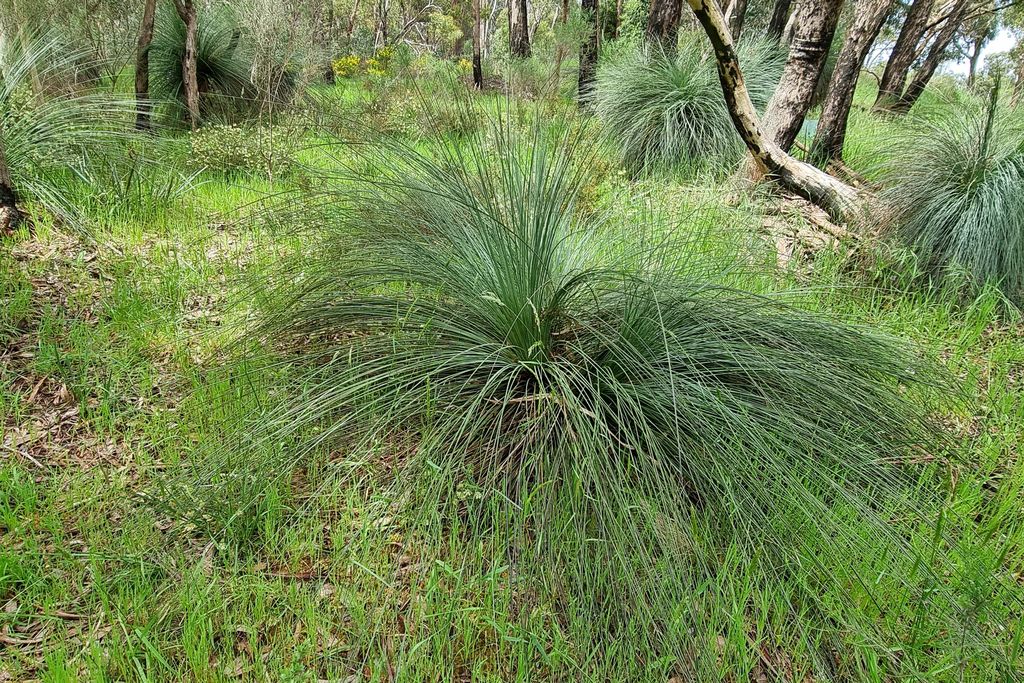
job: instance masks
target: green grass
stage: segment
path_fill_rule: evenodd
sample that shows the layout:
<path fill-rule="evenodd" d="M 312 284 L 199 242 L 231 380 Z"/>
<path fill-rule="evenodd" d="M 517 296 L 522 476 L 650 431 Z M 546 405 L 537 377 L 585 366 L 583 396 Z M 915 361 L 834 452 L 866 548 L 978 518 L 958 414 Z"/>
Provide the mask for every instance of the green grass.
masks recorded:
<path fill-rule="evenodd" d="M 0 671 L 14 680 L 79 681 L 435 681 L 685 680 L 686 661 L 651 656 L 654 639 L 642 618 L 610 625 L 593 621 L 592 597 L 538 574 L 539 567 L 505 561 L 512 534 L 497 517 L 468 514 L 482 506 L 472 485 L 456 489 L 455 512 L 440 534 L 428 538 L 415 516 L 392 512 L 395 500 L 376 484 L 393 466 L 387 450 L 343 485 L 322 489 L 332 458 L 309 459 L 266 486 L 259 481 L 251 514 L 235 517 L 231 508 L 209 510 L 210 519 L 172 516 L 138 498 L 160 482 L 179 481 L 236 426 L 276 398 L 271 383 L 243 386 L 227 381 L 221 366 L 249 307 L 227 305 L 252 277 L 271 272 L 279 260 L 311 246 L 303 232 L 290 229 L 291 211 L 266 211 L 265 198 L 293 187 L 288 177 L 270 186 L 264 173 L 231 177 L 209 173 L 156 212 L 129 207 L 112 215 L 95 213 L 95 245 L 41 219 L 33 236 L 24 231 L 0 247 L 0 630 L 22 645 L 0 644 Z M 681 229 L 705 233 L 708 259 L 740 253 L 745 263 L 724 273 L 727 283 L 767 296 L 799 286 L 798 307 L 909 340 L 956 377 L 962 398 L 935 416 L 958 443 L 956 458 L 934 459 L 926 452 L 912 469 L 935 480 L 949 507 L 944 530 L 951 546 L 982 548 L 967 559 L 948 547 L 961 612 L 977 609 L 978 630 L 995 650 L 961 650 L 938 621 L 915 619 L 915 602 L 887 578 L 874 587 L 884 614 L 855 589 L 851 593 L 862 618 L 901 634 L 903 673 L 859 637 L 871 629 L 840 629 L 823 612 L 851 614 L 840 591 L 822 591 L 810 566 L 795 570 L 809 585 L 780 587 L 734 545 L 722 543 L 716 561 L 721 569 L 680 606 L 704 613 L 691 637 L 703 645 L 700 667 L 719 680 L 829 680 L 874 681 L 913 680 L 990 681 L 1020 678 L 1020 576 L 1024 568 L 1021 447 L 1024 418 L 1024 329 L 990 290 L 967 303 L 934 292 L 900 292 L 901 281 L 886 270 L 869 283 L 844 256 L 817 255 L 812 269 L 765 271 L 775 256 L 757 234 L 767 199 L 725 207 L 720 186 L 680 187 L 652 179 L 634 186 L 614 170 L 589 176 L 584 202 L 618 217 L 664 216 Z M 302 158 L 311 167 L 355 159 L 350 153 L 310 150 Z M 891 125 L 855 119 L 850 135 L 857 143 Z M 832 662 L 816 659 L 823 626 L 834 633 Z M 1009 589 L 978 595 L 983 588 L 988 566 Z M 299 187 L 288 198 L 296 216 L 312 215 Z M 607 567 L 587 565 L 597 586 L 608 579 Z M 590 170 L 615 166 L 599 156 Z M 933 517 L 921 521 L 922 531 L 935 531 Z M 872 567 L 866 555 L 848 567 Z"/>

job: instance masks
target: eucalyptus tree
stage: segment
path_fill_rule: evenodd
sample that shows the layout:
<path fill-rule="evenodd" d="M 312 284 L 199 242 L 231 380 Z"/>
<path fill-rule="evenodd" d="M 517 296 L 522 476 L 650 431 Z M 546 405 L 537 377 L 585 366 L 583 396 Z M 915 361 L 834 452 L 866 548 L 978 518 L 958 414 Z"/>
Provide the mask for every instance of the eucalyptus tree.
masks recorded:
<path fill-rule="evenodd" d="M 763 117 L 763 123 L 766 136 L 783 151 L 788 151 L 797 137 L 809 109 L 826 62 L 842 9 L 845 0 L 803 0 L 796 10 L 800 13 L 795 34 L 789 50 L 785 71 Z"/>
<path fill-rule="evenodd" d="M 682 11 L 682 0 L 651 0 L 651 4 L 645 31 L 645 38 L 647 42 L 657 44 L 667 51 L 675 51 L 678 40 L 678 29 Z"/>
<path fill-rule="evenodd" d="M 508 9 L 510 54 L 514 57 L 524 59 L 531 55 L 531 48 L 528 21 L 527 0 L 509 0 Z"/>
<path fill-rule="evenodd" d="M 857 3 L 854 21 L 847 33 L 835 68 L 831 78 L 812 146 L 812 156 L 819 159 L 841 159 L 846 132 L 847 123 L 860 72 L 866 57 L 893 7 L 894 0 L 861 0 Z"/>
<path fill-rule="evenodd" d="M 585 18 L 592 24 L 586 39 L 582 44 L 579 59 L 578 84 L 578 97 L 581 104 L 589 99 L 594 87 L 598 55 L 600 27 L 598 0 L 582 0 L 582 10 Z"/>
<path fill-rule="evenodd" d="M 156 8 L 156 0 L 145 0 L 144 10 L 139 32 L 135 72 L 135 89 L 137 110 L 136 127 L 141 130 L 151 129 L 150 110 L 149 77 L 149 53 L 153 38 Z"/>

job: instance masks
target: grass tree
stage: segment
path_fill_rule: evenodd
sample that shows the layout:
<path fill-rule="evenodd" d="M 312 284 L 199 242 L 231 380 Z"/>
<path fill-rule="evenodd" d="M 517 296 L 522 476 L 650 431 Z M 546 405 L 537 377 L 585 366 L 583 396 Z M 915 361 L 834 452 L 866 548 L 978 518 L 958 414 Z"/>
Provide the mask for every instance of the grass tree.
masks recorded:
<path fill-rule="evenodd" d="M 20 34 L 0 45 L 0 202 L 4 229 L 12 229 L 26 216 L 22 202 L 32 202 L 74 227 L 83 228 L 81 212 L 75 201 L 74 172 L 70 169 L 82 159 L 102 157 L 109 150 L 119 155 L 124 141 L 132 137 L 133 131 L 124 129 L 124 121 L 134 113 L 134 102 L 119 95 L 99 92 L 89 83 L 75 82 L 74 73 L 88 58 L 84 52 L 70 49 L 59 36 L 50 32 L 35 39 Z M 35 88 L 39 83 L 47 83 L 48 93 Z"/>
<path fill-rule="evenodd" d="M 963 273 L 969 276 L 970 290 L 976 292 L 986 284 L 998 285 L 1009 299 L 1019 305 L 1024 304 L 1024 131 L 1011 115 L 999 111 L 996 87 L 986 109 L 916 121 L 895 144 L 897 150 L 882 176 L 887 185 L 882 197 L 890 212 L 890 223 L 900 241 L 913 251 L 923 271 L 938 281 Z"/>
<path fill-rule="evenodd" d="M 241 104 L 254 96 L 255 87 L 250 81 L 250 73 L 253 67 L 253 56 L 249 45 L 243 38 L 236 18 L 231 9 L 225 6 L 215 6 L 197 14 L 194 40 L 196 93 L 194 98 L 188 93 L 191 87 L 183 63 L 189 59 L 190 32 L 187 23 L 176 13 L 167 12 L 158 14 L 156 32 L 149 52 L 154 94 L 162 100 L 173 103 L 189 122 L 196 122 L 209 113 L 213 96 L 225 97 L 230 103 Z"/>
<path fill-rule="evenodd" d="M 720 171 L 730 170 L 742 157 L 745 147 L 734 127 L 722 93 L 714 55 L 699 35 L 691 34 L 683 37 L 677 52 L 669 54 L 656 47 L 644 52 L 630 52 L 603 65 L 599 70 L 594 98 L 596 111 L 611 147 L 619 151 L 622 161 L 636 171 L 681 168 L 690 172 L 708 168 Z M 774 47 L 766 43 L 746 43 L 740 49 L 747 78 L 747 85 L 754 107 L 762 110 L 770 99 L 781 74 L 783 57 Z"/>
<path fill-rule="evenodd" d="M 274 394 L 241 429 L 245 452 L 213 452 L 168 499 L 181 512 L 237 521 L 255 513 L 246 488 L 306 466 L 323 472 L 311 501 L 328 500 L 337 483 L 362 479 L 382 502 L 372 515 L 402 515 L 426 561 L 460 564 L 460 548 L 491 548 L 493 566 L 522 579 L 548 604 L 577 606 L 591 628 L 596 653 L 608 657 L 608 633 L 630 633 L 622 645 L 688 668 L 704 681 L 717 670 L 719 633 L 747 648 L 748 623 L 721 617 L 764 599 L 782 611 L 772 628 L 804 630 L 815 666 L 829 671 L 832 647 L 852 631 L 865 649 L 898 669 L 897 640 L 875 621 L 875 592 L 882 584 L 940 620 L 952 639 L 971 633 L 961 611 L 931 582 L 929 601 L 913 602 L 916 585 L 931 575 L 933 545 L 918 532 L 916 510 L 936 503 L 934 484 L 911 464 L 920 452 L 943 452 L 943 439 L 928 416 L 928 397 L 941 398 L 942 377 L 900 342 L 734 289 L 695 233 L 677 234 L 633 217 L 604 216 L 580 200 L 588 160 L 573 158 L 574 136 L 542 130 L 520 137 L 502 125 L 427 155 L 395 143 L 368 149 L 362 168 L 324 201 L 311 224 L 314 243 L 272 277 L 279 285 L 242 341 L 259 345 L 246 367 L 272 367 Z M 402 567 L 385 565 L 371 569 L 385 587 Z M 230 517 L 209 516 L 209 495 L 228 506 Z M 745 589 L 733 584 L 733 566 L 752 579 Z"/>

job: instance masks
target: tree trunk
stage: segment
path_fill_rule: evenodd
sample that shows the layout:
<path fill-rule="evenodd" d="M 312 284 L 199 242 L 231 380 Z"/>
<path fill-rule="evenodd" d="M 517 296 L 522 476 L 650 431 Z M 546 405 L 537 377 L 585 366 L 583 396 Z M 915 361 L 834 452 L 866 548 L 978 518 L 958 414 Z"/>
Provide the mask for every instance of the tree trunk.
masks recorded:
<path fill-rule="evenodd" d="M 914 0 L 891 53 L 879 85 L 879 89 L 873 109 L 878 110 L 885 110 L 902 95 L 908 72 L 915 58 L 917 47 L 927 28 L 930 15 L 933 8 L 934 0 Z"/>
<path fill-rule="evenodd" d="M 847 34 L 829 85 L 811 150 L 812 159 L 821 160 L 841 159 L 850 109 L 853 101 L 859 75 L 865 59 L 881 28 L 892 9 L 895 0 L 858 0 L 854 21 Z"/>
<path fill-rule="evenodd" d="M 480 0 L 473 0 L 472 10 L 473 12 L 473 73 L 474 85 L 476 89 L 482 90 L 483 86 L 482 65 L 481 36 Z"/>
<path fill-rule="evenodd" d="M 714 49 L 724 97 L 734 125 L 761 171 L 787 188 L 823 208 L 834 217 L 852 222 L 858 221 L 863 217 L 866 198 L 857 190 L 809 164 L 798 161 L 784 152 L 763 130 L 746 88 L 738 59 L 726 22 L 714 0 L 688 0 L 690 7 L 708 35 Z"/>
<path fill-rule="evenodd" d="M 617 0 L 616 13 L 615 17 L 614 38 L 617 39 L 620 37 L 621 20 L 622 14 L 623 0 Z"/>
<path fill-rule="evenodd" d="M 156 0 L 145 0 L 144 11 L 140 27 L 137 50 L 135 74 L 135 89 L 137 113 L 136 126 L 138 130 L 151 130 L 150 114 L 151 106 L 149 95 L 149 49 L 153 39 L 155 16 Z"/>
<path fill-rule="evenodd" d="M 734 41 L 740 40 L 740 35 L 745 18 L 748 2 L 748 0 L 732 0 L 729 5 L 728 15 L 727 17 L 731 35 Z"/>
<path fill-rule="evenodd" d="M 977 66 L 981 52 L 985 43 L 985 37 L 979 37 L 974 42 L 973 49 L 969 59 L 969 72 L 967 82 L 968 89 L 973 89 L 975 80 Z"/>
<path fill-rule="evenodd" d="M 193 0 L 172 0 L 179 16 L 185 25 L 186 31 L 185 47 L 182 67 L 184 91 L 186 102 L 188 120 L 193 130 L 197 128 L 200 122 L 197 64 L 197 17 Z"/>
<path fill-rule="evenodd" d="M 777 0 L 770 19 L 767 31 L 767 37 L 777 42 L 781 39 L 784 30 L 788 22 L 790 12 L 791 0 Z"/>
<path fill-rule="evenodd" d="M 527 5 L 527 0 L 509 0 L 509 34 L 510 52 L 513 57 L 524 59 L 530 57 L 531 51 L 528 28 Z"/>
<path fill-rule="evenodd" d="M 359 6 L 359 0 L 355 0 L 352 11 L 350 15 L 349 20 L 346 31 L 346 37 L 351 38 L 353 32 Z"/>
<path fill-rule="evenodd" d="M 915 73 L 905 93 L 891 108 L 895 113 L 906 113 L 912 108 L 939 66 L 947 49 L 959 31 L 969 9 L 971 0 L 957 0 L 946 22 L 931 47 L 927 56 L 921 66 Z"/>
<path fill-rule="evenodd" d="M 9 168 L 7 162 L 2 128 L 0 128 L 0 235 L 10 233 L 17 229 L 23 216 L 17 206 L 15 194 Z"/>
<path fill-rule="evenodd" d="M 768 106 L 764 119 L 765 134 L 784 151 L 788 152 L 799 133 L 812 102 L 814 94 L 829 52 L 844 0 L 805 0 L 798 9 L 801 13 L 782 78 Z"/>
<path fill-rule="evenodd" d="M 659 43 L 666 52 L 675 52 L 678 44 L 678 30 L 682 9 L 682 0 L 652 0 L 644 37 L 650 44 Z"/>
<path fill-rule="evenodd" d="M 581 10 L 585 18 L 592 22 L 592 30 L 581 48 L 579 60 L 578 89 L 578 100 L 581 105 L 587 102 L 592 92 L 594 84 L 598 54 L 598 44 L 600 29 L 598 0 L 582 0 Z"/>

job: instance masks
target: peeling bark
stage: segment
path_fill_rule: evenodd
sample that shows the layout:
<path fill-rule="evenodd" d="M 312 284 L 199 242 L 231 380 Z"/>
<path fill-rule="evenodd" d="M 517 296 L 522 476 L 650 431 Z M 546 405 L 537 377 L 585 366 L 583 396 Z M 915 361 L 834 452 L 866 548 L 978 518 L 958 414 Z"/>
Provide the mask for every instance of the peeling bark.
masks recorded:
<path fill-rule="evenodd" d="M 530 57 L 531 53 L 527 13 L 527 0 L 509 0 L 508 16 L 509 20 L 509 33 L 510 51 L 513 57 L 524 59 Z"/>
<path fill-rule="evenodd" d="M 734 125 L 761 171 L 787 189 L 805 198 L 826 210 L 833 217 L 855 223 L 863 218 L 865 205 L 869 197 L 815 167 L 797 160 L 787 154 L 765 133 L 746 88 L 737 55 L 725 20 L 715 0 L 688 0 L 689 5 L 711 41 L 715 54 L 724 97 Z"/>
<path fill-rule="evenodd" d="M 137 130 L 150 130 L 152 126 L 151 121 L 151 107 L 149 93 L 149 49 L 153 39 L 155 16 L 156 0 L 146 0 L 138 39 L 135 74 L 135 88 L 137 113 L 136 126 Z"/>
<path fill-rule="evenodd" d="M 915 0 L 910 9 L 891 53 L 879 85 L 879 89 L 873 109 L 884 110 L 901 97 L 910 68 L 916 57 L 916 49 L 928 27 L 928 20 L 934 5 L 934 0 Z"/>
<path fill-rule="evenodd" d="M 810 107 L 827 58 L 844 0 L 805 0 L 797 10 L 801 12 L 795 35 L 789 49 L 786 66 L 779 84 L 767 108 L 763 123 L 768 137 L 784 151 L 788 152 L 802 127 L 806 114 Z"/>
<path fill-rule="evenodd" d="M 826 160 L 841 159 L 848 119 L 858 80 L 864 61 L 882 26 L 892 10 L 894 0 L 860 0 L 857 4 L 854 21 L 847 34 L 829 85 L 811 150 L 812 158 Z"/>
<path fill-rule="evenodd" d="M 197 65 L 197 16 L 193 0 L 173 0 L 176 11 L 185 25 L 186 33 L 185 46 L 182 69 L 188 121 L 194 131 L 200 123 L 199 99 Z"/>

